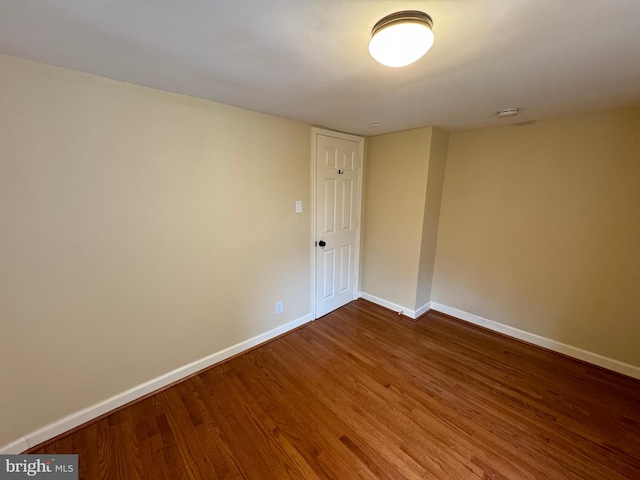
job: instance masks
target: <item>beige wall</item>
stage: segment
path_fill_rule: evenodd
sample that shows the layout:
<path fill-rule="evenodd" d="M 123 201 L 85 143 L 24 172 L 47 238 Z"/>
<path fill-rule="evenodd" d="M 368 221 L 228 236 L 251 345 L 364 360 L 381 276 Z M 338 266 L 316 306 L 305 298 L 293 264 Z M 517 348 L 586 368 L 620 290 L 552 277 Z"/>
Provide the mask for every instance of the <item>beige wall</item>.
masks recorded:
<path fill-rule="evenodd" d="M 309 314 L 309 263 L 310 218 L 308 213 L 294 214 L 295 199 L 310 204 L 309 126 L 205 101 L 158 91 L 0 55 L 0 386 L 0 446 L 44 425 L 171 370 Z M 284 300 L 285 314 L 274 315 L 275 301 Z"/>
<path fill-rule="evenodd" d="M 633 365 L 640 366 L 640 166 L 640 108 L 628 108 L 599 113 L 542 121 L 529 124 L 475 130 L 451 134 L 450 138 L 440 222 L 433 292 L 433 301 Z"/>
<path fill-rule="evenodd" d="M 438 220 L 448 137 L 447 133 L 433 126 L 367 138 L 367 154 L 365 184 L 365 201 L 362 279 L 361 291 L 410 310 L 416 310 L 428 303 L 430 298 Z"/>

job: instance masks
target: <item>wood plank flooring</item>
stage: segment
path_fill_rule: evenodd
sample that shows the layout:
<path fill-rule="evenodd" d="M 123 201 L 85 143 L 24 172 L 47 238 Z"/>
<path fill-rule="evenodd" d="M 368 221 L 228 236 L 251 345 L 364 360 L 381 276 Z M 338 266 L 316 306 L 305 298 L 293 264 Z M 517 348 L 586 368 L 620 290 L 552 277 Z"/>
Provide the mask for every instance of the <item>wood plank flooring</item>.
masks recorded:
<path fill-rule="evenodd" d="M 37 448 L 29 453 L 78 453 L 81 479 L 349 479 L 640 479 L 640 382 L 507 338 L 432 311 L 415 322 L 361 299 L 297 330 Z"/>

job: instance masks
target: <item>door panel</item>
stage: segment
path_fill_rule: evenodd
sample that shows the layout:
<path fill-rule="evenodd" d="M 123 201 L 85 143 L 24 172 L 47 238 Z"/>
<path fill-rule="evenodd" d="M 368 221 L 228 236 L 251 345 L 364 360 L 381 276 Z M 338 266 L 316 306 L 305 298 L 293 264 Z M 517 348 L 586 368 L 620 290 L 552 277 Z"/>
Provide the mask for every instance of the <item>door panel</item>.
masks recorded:
<path fill-rule="evenodd" d="M 326 246 L 322 247 L 318 246 L 316 250 L 316 317 L 319 317 L 349 302 L 356 298 L 357 244 L 359 237 L 358 213 L 359 203 L 358 199 L 360 175 L 360 142 L 324 135 L 317 135 L 316 140 L 316 216 L 316 241 L 326 241 Z"/>
<path fill-rule="evenodd" d="M 335 288 L 334 284 L 335 276 L 334 274 L 335 270 L 335 251 L 333 248 L 328 250 L 323 250 L 321 253 L 323 269 L 323 279 L 322 300 L 325 301 L 329 300 L 335 296 Z"/>
<path fill-rule="evenodd" d="M 345 230 L 350 230 L 353 226 L 352 222 L 353 214 L 353 181 L 349 180 L 342 181 L 342 213 L 341 211 L 342 229 Z"/>
<path fill-rule="evenodd" d="M 321 232 L 324 236 L 335 233 L 336 205 L 337 204 L 336 187 L 337 181 L 333 179 L 325 179 L 324 184 L 324 224 Z"/>
<path fill-rule="evenodd" d="M 343 293 L 351 287 L 350 278 L 351 280 L 351 245 L 345 245 L 341 247 L 340 256 L 340 287 L 339 292 Z"/>

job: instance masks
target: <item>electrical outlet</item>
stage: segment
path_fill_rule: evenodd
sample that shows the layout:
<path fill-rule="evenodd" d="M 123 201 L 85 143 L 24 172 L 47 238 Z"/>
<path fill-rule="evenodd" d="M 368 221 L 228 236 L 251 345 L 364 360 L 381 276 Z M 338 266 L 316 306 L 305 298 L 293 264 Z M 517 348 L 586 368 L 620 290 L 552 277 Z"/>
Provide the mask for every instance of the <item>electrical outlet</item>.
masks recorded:
<path fill-rule="evenodd" d="M 284 309 L 283 302 L 284 301 L 278 301 L 277 303 L 276 301 L 275 312 L 277 314 L 282 314 Z"/>

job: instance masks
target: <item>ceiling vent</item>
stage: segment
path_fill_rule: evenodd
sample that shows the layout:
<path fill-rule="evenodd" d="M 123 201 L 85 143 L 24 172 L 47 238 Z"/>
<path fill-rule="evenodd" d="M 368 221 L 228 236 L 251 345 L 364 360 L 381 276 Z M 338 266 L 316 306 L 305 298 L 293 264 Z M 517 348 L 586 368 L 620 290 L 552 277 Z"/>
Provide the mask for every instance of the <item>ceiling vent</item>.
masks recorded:
<path fill-rule="evenodd" d="M 497 116 L 501 118 L 514 117 L 518 115 L 519 113 L 519 109 L 517 108 L 505 108 L 497 112 Z"/>

